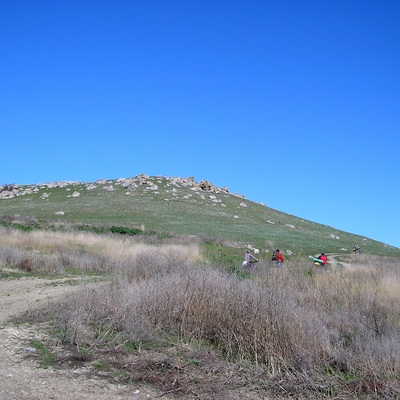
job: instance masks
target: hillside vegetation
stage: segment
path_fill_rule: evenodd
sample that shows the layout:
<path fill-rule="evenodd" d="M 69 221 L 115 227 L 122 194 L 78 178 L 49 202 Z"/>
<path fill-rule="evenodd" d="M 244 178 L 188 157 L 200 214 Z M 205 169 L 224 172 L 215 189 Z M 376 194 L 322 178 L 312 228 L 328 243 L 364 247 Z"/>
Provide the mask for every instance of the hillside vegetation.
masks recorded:
<path fill-rule="evenodd" d="M 360 243 L 363 253 L 370 254 L 400 257 L 400 250 L 369 238 L 341 231 L 332 227 L 301 219 L 246 199 L 242 196 L 230 193 L 227 188 L 219 188 L 206 181 L 195 182 L 193 178 L 170 178 L 154 176 L 139 175 L 133 178 L 110 180 L 102 180 L 92 183 L 70 182 L 61 182 L 33 185 L 7 185 L 0 188 L 0 215 L 4 224 L 20 224 L 19 218 L 24 218 L 25 225 L 30 218 L 30 225 L 43 227 L 47 224 L 51 226 L 68 223 L 78 226 L 87 225 L 100 229 L 105 227 L 118 226 L 149 233 L 153 232 L 181 235 L 194 235 L 221 240 L 233 247 L 244 247 L 249 244 L 262 250 L 269 251 L 278 246 L 284 253 L 298 257 L 316 254 L 320 252 L 344 254 L 350 253 L 354 244 Z"/>
<path fill-rule="evenodd" d="M 126 385 L 144 382 L 152 384 L 174 398 L 199 399 L 328 398 L 342 399 L 399 398 L 400 350 L 398 335 L 400 328 L 398 305 L 400 301 L 400 274 L 398 259 L 361 254 L 349 256 L 345 265 L 333 265 L 323 270 L 296 260 L 286 263 L 280 269 L 270 265 L 259 266 L 254 273 L 243 272 L 239 264 L 234 270 L 224 263 L 217 263 L 205 245 L 191 237 L 162 237 L 69 231 L 65 232 L 35 229 L 30 231 L 0 227 L 0 279 L 16 279 L 22 276 L 80 276 L 93 277 L 97 284 L 81 285 L 76 292 L 59 303 L 41 310 L 32 310 L 24 318 L 30 322 L 50 323 L 52 339 L 48 342 L 39 336 L 45 366 L 80 367 L 99 369 L 102 377 Z"/>
<path fill-rule="evenodd" d="M 192 179 L 140 176 L 134 178 L 90 183 L 68 182 L 16 187 L 9 184 L 0 191 L 0 280 L 10 280 L 28 276 L 64 277 L 75 285 L 78 278 L 85 277 L 91 284 L 81 284 L 72 295 L 44 309 L 34 310 L 19 318 L 18 322 L 45 325 L 48 335 L 47 339 L 40 334 L 37 339 L 45 367 L 72 368 L 81 367 L 115 383 L 129 385 L 141 382 L 155 386 L 168 398 L 193 399 L 232 399 L 296 398 L 387 399 L 400 398 L 400 347 L 398 342 L 400 289 L 399 249 L 359 236 L 279 212 L 203 181 L 197 183 Z M 258 248 L 260 261 L 253 272 L 242 270 L 241 263 L 244 247 Z M 330 261 L 327 268 L 314 267 L 307 255 L 328 252 Z M 271 249 L 277 247 L 284 251 L 285 261 L 280 269 L 269 263 Z M 361 244 L 362 255 L 350 254 L 354 243 Z"/>

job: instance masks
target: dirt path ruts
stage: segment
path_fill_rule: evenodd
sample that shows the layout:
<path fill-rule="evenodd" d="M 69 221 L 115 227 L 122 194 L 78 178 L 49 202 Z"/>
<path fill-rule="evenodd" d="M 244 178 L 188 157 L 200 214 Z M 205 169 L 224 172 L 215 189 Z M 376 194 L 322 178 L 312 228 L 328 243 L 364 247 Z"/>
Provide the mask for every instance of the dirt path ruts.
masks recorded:
<path fill-rule="evenodd" d="M 8 322 L 10 318 L 28 310 L 41 306 L 72 291 L 76 290 L 76 286 L 72 286 L 62 279 L 50 280 L 36 278 L 0 279 L 0 400 L 45 400 L 49 399 L 60 400 L 107 400 L 111 399 L 115 400 L 154 399 L 158 398 L 163 394 L 147 386 L 134 386 L 114 384 L 100 378 L 94 378 L 87 367 L 72 370 L 48 368 L 41 368 L 37 361 L 29 356 L 29 339 L 36 338 L 39 333 L 34 327 L 15 325 Z M 169 399 L 168 395 L 163 395 L 162 399 Z"/>
<path fill-rule="evenodd" d="M 348 268 L 351 264 L 350 256 L 341 254 L 328 254 L 328 264 L 332 267 L 336 268 L 340 266 L 341 267 Z"/>

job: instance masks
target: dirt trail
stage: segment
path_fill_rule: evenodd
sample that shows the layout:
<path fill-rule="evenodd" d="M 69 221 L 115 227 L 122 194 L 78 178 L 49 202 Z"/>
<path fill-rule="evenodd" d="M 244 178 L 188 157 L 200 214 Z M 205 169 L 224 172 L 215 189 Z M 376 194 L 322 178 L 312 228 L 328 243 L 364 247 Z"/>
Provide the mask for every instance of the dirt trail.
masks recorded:
<path fill-rule="evenodd" d="M 153 399 L 159 398 L 163 393 L 146 386 L 135 386 L 114 384 L 104 379 L 93 377 L 89 366 L 72 370 L 67 369 L 41 368 L 39 364 L 34 358 L 29 356 L 33 349 L 29 347 L 29 339 L 38 338 L 39 333 L 35 327 L 23 326 L 8 323 L 10 318 L 28 310 L 41 306 L 72 291 L 76 290 L 76 286 L 72 285 L 64 279 L 49 280 L 36 278 L 21 278 L 0 280 L 0 400 L 45 400 L 49 399 L 60 400 L 108 400 L 112 398 L 116 400 Z M 170 399 L 169 395 L 163 395 L 162 399 Z"/>
<path fill-rule="evenodd" d="M 335 268 L 336 267 L 342 267 L 347 268 L 351 265 L 351 261 L 350 256 L 341 254 L 328 254 L 328 261 L 329 265 Z"/>

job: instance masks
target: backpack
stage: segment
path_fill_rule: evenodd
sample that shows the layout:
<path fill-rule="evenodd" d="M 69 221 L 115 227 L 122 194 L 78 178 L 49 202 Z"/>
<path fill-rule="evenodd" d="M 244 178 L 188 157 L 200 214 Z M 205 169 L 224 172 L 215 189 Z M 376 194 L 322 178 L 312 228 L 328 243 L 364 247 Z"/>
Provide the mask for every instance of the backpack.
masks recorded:
<path fill-rule="evenodd" d="M 271 260 L 274 261 L 277 259 L 277 254 L 276 250 L 273 250 L 272 255 L 272 256 Z"/>

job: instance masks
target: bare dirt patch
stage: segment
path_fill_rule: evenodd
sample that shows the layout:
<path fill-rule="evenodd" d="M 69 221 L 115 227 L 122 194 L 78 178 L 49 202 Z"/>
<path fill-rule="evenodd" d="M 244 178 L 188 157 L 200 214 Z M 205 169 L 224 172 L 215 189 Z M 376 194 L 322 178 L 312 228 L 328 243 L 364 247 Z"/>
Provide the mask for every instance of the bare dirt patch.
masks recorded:
<path fill-rule="evenodd" d="M 107 400 L 111 398 L 116 400 L 135 399 L 154 399 L 161 396 L 164 400 L 172 397 L 154 388 L 144 385 L 130 385 L 113 383 L 94 374 L 87 365 L 75 369 L 42 368 L 38 359 L 34 356 L 35 349 L 29 346 L 30 340 L 40 338 L 44 333 L 37 327 L 10 323 L 9 319 L 29 310 L 42 306 L 76 289 L 76 287 L 70 284 L 69 279 L 45 279 L 24 277 L 26 278 L 0 280 L 0 400 L 38 400 L 46 399 L 65 400 L 69 399 L 82 400 Z"/>

